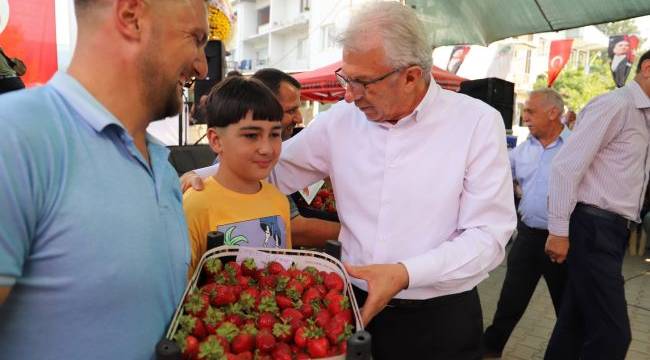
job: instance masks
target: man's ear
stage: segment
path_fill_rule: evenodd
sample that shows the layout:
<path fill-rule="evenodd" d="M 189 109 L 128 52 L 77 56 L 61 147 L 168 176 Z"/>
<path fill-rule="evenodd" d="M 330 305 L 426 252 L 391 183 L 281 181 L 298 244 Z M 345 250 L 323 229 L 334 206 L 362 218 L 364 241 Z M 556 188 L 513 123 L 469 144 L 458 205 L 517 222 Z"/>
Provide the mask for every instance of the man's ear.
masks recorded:
<path fill-rule="evenodd" d="M 142 0 L 117 0 L 115 7 L 115 16 L 116 28 L 121 35 L 130 40 L 137 40 L 141 39 L 144 16 L 147 10 L 151 11 L 151 9 L 147 9 L 148 5 Z"/>
<path fill-rule="evenodd" d="M 207 136 L 209 144 L 212 150 L 217 154 L 221 154 L 223 150 L 222 141 L 222 137 L 224 129 L 218 129 L 213 127 L 209 127 L 207 131 Z"/>
<path fill-rule="evenodd" d="M 414 85 L 418 83 L 418 81 L 424 77 L 424 70 L 418 66 L 411 66 L 406 69 L 406 79 L 407 85 L 413 86 Z"/>

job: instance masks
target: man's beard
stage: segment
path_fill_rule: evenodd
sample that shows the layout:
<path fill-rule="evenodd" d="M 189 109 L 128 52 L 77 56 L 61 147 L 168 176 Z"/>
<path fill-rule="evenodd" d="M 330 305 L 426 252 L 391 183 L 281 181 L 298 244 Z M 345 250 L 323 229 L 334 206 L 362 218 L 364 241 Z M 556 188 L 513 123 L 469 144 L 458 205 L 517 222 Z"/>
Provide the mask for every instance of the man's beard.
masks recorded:
<path fill-rule="evenodd" d="M 156 63 L 154 56 L 155 52 L 148 52 L 139 63 L 140 72 L 143 76 L 143 81 L 144 87 L 142 90 L 143 103 L 148 107 L 149 111 L 152 115 L 151 121 L 158 120 L 177 115 L 180 111 L 182 103 L 179 91 L 179 79 L 165 79 L 162 73 L 161 64 Z"/>

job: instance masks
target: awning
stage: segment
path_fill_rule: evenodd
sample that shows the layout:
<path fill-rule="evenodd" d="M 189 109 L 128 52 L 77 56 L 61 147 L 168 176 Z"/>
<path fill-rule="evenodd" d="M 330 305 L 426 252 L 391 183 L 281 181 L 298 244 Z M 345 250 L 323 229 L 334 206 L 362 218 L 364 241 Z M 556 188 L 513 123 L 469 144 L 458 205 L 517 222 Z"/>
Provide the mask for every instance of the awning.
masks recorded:
<path fill-rule="evenodd" d="M 293 75 L 301 84 L 301 96 L 302 100 L 308 100 L 324 102 L 334 102 L 342 99 L 345 92 L 336 79 L 334 73 L 337 69 L 342 66 L 340 61 L 321 68 Z M 434 79 L 440 86 L 446 89 L 454 91 L 458 91 L 461 82 L 467 80 L 454 74 L 450 73 L 433 65 L 431 72 Z"/>
<path fill-rule="evenodd" d="M 422 19 L 432 37 L 433 46 L 464 44 L 487 45 L 495 41 L 518 35 L 555 31 L 584 26 L 627 19 L 650 14 L 650 0 L 454 0 L 406 0 L 406 4 L 422 14 Z"/>

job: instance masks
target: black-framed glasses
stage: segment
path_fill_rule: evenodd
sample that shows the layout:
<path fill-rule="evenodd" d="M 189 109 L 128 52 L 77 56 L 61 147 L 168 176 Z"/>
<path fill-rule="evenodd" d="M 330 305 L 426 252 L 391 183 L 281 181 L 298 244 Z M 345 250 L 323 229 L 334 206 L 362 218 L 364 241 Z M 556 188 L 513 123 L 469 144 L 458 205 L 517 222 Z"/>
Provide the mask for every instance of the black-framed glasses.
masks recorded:
<path fill-rule="evenodd" d="M 370 80 L 357 80 L 349 79 L 344 76 L 340 73 L 342 69 L 340 68 L 335 71 L 335 75 L 338 82 L 344 89 L 355 92 L 366 92 L 367 86 L 381 81 L 398 72 L 404 68 L 396 68 L 385 74 L 374 79 Z"/>

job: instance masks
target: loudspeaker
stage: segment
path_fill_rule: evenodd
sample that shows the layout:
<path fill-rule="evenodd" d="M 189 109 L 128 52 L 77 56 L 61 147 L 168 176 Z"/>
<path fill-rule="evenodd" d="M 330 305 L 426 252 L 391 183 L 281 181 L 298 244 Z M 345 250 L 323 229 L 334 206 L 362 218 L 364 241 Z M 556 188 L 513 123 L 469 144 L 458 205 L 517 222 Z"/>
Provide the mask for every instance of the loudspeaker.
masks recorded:
<path fill-rule="evenodd" d="M 461 83 L 459 92 L 470 96 L 480 100 L 490 105 L 500 112 L 503 118 L 504 124 L 506 129 L 512 129 L 513 116 L 514 112 L 514 83 L 497 78 L 484 78 L 486 79 L 468 80 Z"/>
<path fill-rule="evenodd" d="M 205 49 L 205 53 L 207 60 L 208 66 L 208 70 L 207 79 L 213 80 L 220 81 L 224 78 L 225 72 L 225 50 L 222 42 L 218 40 L 210 40 L 206 45 Z"/>
<path fill-rule="evenodd" d="M 169 146 L 170 151 L 169 160 L 170 162 L 176 170 L 179 176 L 191 170 L 212 165 L 216 156 L 212 149 L 207 145 L 193 145 L 189 146 Z"/>

